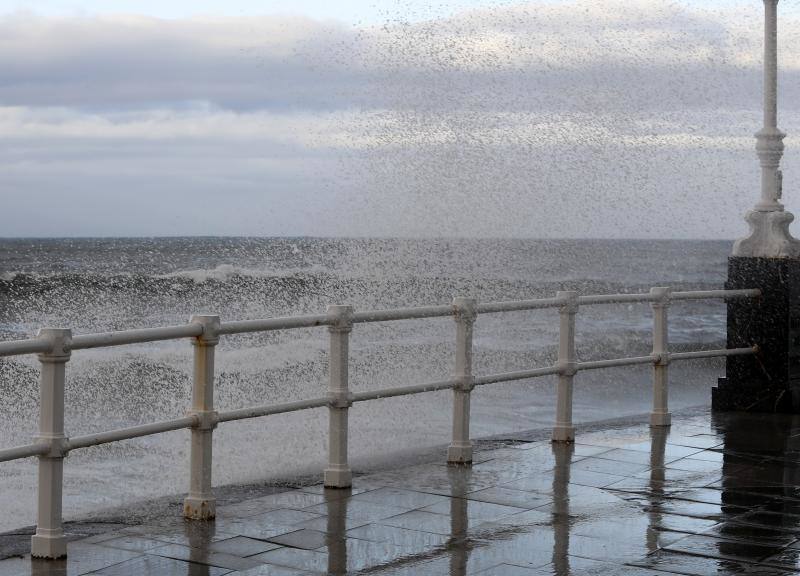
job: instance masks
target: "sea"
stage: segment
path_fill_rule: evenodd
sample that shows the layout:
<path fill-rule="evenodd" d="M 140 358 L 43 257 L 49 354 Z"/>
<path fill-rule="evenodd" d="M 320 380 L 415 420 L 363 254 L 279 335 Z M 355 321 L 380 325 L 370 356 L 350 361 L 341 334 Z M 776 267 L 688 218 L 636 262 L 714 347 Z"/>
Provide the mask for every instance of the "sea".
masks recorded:
<path fill-rule="evenodd" d="M 577 290 L 580 294 L 639 293 L 658 285 L 683 290 L 723 288 L 731 242 L 706 241 L 470 239 L 252 238 L 86 238 L 0 239 L 0 340 L 30 338 L 42 327 L 70 327 L 75 334 L 181 324 L 197 313 L 218 313 L 224 321 L 324 312 L 328 304 L 348 304 L 362 310 L 450 303 L 456 295 L 491 301 L 552 297 L 557 290 Z M 67 365 L 66 435 L 76 435 L 184 416 L 189 406 L 192 346 L 184 340 L 76 351 Z M 68 520 L 89 518 L 98 511 L 184 493 L 188 484 L 188 430 L 73 451 L 65 461 L 64 517 Z M 328 336 L 325 327 L 222 337 L 216 356 L 216 408 L 222 410 L 317 397 L 326 393 Z M 223 424 L 215 430 L 213 475 L 216 486 L 282 481 L 321 473 L 326 458 L 327 416 L 324 408 Z M 351 336 L 351 389 L 364 390 L 447 379 L 453 374 L 455 325 L 451 317 L 357 325 Z M 441 392 L 360 403 L 350 410 L 350 451 L 356 471 L 449 442 L 452 392 Z M 557 310 L 481 315 L 476 322 L 474 371 L 478 375 L 546 366 L 554 361 L 558 334 Z M 472 394 L 472 436 L 478 437 L 550 427 L 554 419 L 555 379 L 548 377 L 481 387 Z M 651 350 L 652 313 L 647 303 L 582 307 L 577 320 L 577 349 L 581 361 L 647 354 Z M 574 420 L 583 423 L 647 413 L 652 399 L 650 367 L 627 367 L 580 373 L 575 381 Z M 0 359 L 0 448 L 30 443 L 38 428 L 38 362 L 34 355 Z M 725 347 L 725 305 L 718 301 L 676 302 L 670 309 L 670 340 L 675 350 Z M 0 464 L 0 532 L 35 524 L 36 462 L 33 458 Z M 711 387 L 724 372 L 724 361 L 712 358 L 671 365 L 670 400 L 673 409 L 709 404 Z"/>

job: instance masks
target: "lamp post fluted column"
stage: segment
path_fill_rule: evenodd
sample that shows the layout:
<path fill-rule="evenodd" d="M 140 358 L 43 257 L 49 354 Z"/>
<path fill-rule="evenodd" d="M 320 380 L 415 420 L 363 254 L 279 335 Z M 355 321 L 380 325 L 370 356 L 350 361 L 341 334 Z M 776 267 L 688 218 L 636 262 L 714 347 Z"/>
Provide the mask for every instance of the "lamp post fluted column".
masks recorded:
<path fill-rule="evenodd" d="M 734 243 L 733 256 L 773 258 L 795 258 L 800 256 L 800 241 L 792 237 L 788 228 L 794 218 L 792 214 L 785 210 L 780 200 L 782 195 L 782 173 L 779 167 L 784 149 L 783 140 L 786 134 L 777 128 L 777 12 L 778 0 L 763 0 L 765 12 L 764 30 L 763 119 L 763 128 L 756 133 L 756 149 L 761 167 L 761 195 L 759 200 L 745 217 L 750 226 L 750 235 Z"/>

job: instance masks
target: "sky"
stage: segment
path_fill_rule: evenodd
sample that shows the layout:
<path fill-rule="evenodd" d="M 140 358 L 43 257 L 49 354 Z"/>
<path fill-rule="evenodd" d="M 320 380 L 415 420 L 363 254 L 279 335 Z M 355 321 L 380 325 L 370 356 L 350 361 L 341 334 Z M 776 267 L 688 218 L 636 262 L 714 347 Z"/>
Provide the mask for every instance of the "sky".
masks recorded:
<path fill-rule="evenodd" d="M 535 0 L 528 2 L 453 0 L 432 4 L 414 1 L 170 1 L 0 1 L 0 236 L 232 235 L 733 238 L 746 235 L 743 213 L 757 201 L 759 170 L 752 137 L 761 124 L 761 3 L 729 0 Z M 786 207 L 800 215 L 800 191 L 795 184 L 800 160 L 794 135 L 800 132 L 800 2 L 783 0 L 780 5 L 780 125 L 789 135 L 783 164 Z"/>
<path fill-rule="evenodd" d="M 490 4 L 483 0 L 440 0 L 433 2 L 426 0 L 337 0 L 236 0 L 143 0 L 0 0 L 0 13 L 5 14 L 23 11 L 29 11 L 48 16 L 95 16 L 103 14 L 140 14 L 159 18 L 180 19 L 206 15 L 225 16 L 304 15 L 317 19 L 330 19 L 353 24 L 370 24 L 383 23 L 388 16 L 399 15 L 410 21 L 419 21 L 432 18 L 451 16 L 461 11 L 484 7 Z M 739 0 L 691 0 L 690 5 L 696 7 L 734 9 L 743 3 Z M 797 2 L 783 1 L 782 10 L 797 11 Z M 494 6 L 519 4 L 519 2 L 493 2 Z M 561 0 L 549 0 L 541 3 L 559 4 Z"/>
<path fill-rule="evenodd" d="M 445 0 L 432 3 L 419 1 L 391 2 L 375 0 L 229 0 L 222 2 L 218 0 L 99 0 L 91 1 L 56 0 L 1 0 L 0 12 L 5 13 L 27 10 L 51 16 L 88 16 L 119 13 L 140 14 L 163 18 L 178 19 L 205 15 L 228 16 L 254 16 L 287 14 L 304 15 L 318 19 L 331 19 L 348 23 L 378 23 L 384 20 L 386 14 L 402 10 L 406 16 L 416 20 L 450 14 L 462 9 L 478 7 L 483 3 L 479 0 Z"/>

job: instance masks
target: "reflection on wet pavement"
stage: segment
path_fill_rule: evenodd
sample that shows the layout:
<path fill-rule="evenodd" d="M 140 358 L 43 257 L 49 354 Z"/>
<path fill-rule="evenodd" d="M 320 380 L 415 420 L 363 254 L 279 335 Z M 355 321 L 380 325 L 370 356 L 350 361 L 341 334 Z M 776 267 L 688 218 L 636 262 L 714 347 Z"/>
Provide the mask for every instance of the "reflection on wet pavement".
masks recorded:
<path fill-rule="evenodd" d="M 347 574 L 485 576 L 601 574 L 769 575 L 798 574 L 800 567 L 800 418 L 789 415 L 703 414 L 674 418 L 672 429 L 651 429 L 645 425 L 585 433 L 574 446 L 509 440 L 504 446 L 477 450 L 473 467 L 450 467 L 437 462 L 355 477 L 353 489 L 330 491 L 316 485 L 220 506 L 216 521 L 200 524 L 165 518 L 163 525 L 130 527 L 70 542 L 68 560 L 50 562 L 21 557 L 0 560 L 0 576 L 15 575 L 255 575 Z"/>

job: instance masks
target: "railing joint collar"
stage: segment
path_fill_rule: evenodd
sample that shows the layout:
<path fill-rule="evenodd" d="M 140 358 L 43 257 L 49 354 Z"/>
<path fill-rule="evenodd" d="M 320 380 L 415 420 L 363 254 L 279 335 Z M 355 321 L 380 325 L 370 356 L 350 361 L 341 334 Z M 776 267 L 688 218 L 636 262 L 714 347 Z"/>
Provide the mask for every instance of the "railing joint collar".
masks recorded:
<path fill-rule="evenodd" d="M 193 315 L 190 319 L 190 323 L 201 325 L 204 331 L 192 340 L 192 344 L 200 346 L 213 346 L 219 343 L 219 332 L 221 324 L 219 315 Z"/>
<path fill-rule="evenodd" d="M 579 369 L 579 363 L 575 361 L 569 361 L 567 362 L 558 362 L 556 365 L 557 374 L 561 376 L 566 376 L 570 377 L 576 375 Z"/>
<path fill-rule="evenodd" d="M 345 409 L 350 408 L 354 402 L 354 393 L 347 391 L 329 391 L 327 398 L 328 398 L 328 404 L 330 408 Z"/>
<path fill-rule="evenodd" d="M 577 291 L 558 291 L 556 297 L 561 302 L 559 309 L 561 313 L 572 314 L 577 314 L 579 306 L 578 293 Z"/>
<path fill-rule="evenodd" d="M 659 366 L 668 366 L 670 362 L 671 354 L 668 352 L 656 352 L 651 355 L 654 365 Z"/>
<path fill-rule="evenodd" d="M 70 359 L 71 355 L 70 349 L 72 340 L 72 334 L 71 329 L 55 328 L 45 328 L 38 330 L 37 339 L 47 342 L 50 347 L 49 351 L 39 353 L 38 357 L 41 362 L 50 363 L 65 363 Z"/>
<path fill-rule="evenodd" d="M 329 305 L 327 309 L 327 314 L 329 322 L 329 331 L 336 333 L 347 333 L 352 332 L 354 312 L 354 307 L 347 305 Z"/>
<path fill-rule="evenodd" d="M 672 287 L 652 287 L 650 290 L 650 294 L 654 299 L 651 303 L 652 308 L 656 309 L 669 307 L 671 301 Z"/>
<path fill-rule="evenodd" d="M 475 387 L 474 377 L 470 375 L 466 375 L 459 378 L 457 383 L 453 387 L 454 390 L 465 392 L 471 392 Z"/>
<path fill-rule="evenodd" d="M 216 428 L 219 422 L 219 416 L 217 411 L 205 411 L 193 410 L 188 412 L 187 411 L 187 416 L 192 417 L 194 421 L 191 427 L 198 430 L 212 430 Z"/>
<path fill-rule="evenodd" d="M 477 301 L 475 298 L 461 297 L 455 297 L 452 303 L 453 311 L 456 322 L 473 323 L 477 317 Z"/>
<path fill-rule="evenodd" d="M 64 458 L 70 451 L 69 439 L 62 434 L 58 435 L 39 435 L 34 437 L 34 442 L 48 446 L 48 451 L 40 454 L 41 457 L 48 458 Z"/>

